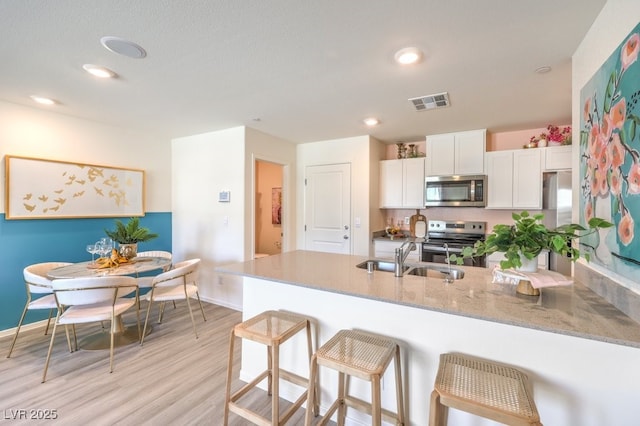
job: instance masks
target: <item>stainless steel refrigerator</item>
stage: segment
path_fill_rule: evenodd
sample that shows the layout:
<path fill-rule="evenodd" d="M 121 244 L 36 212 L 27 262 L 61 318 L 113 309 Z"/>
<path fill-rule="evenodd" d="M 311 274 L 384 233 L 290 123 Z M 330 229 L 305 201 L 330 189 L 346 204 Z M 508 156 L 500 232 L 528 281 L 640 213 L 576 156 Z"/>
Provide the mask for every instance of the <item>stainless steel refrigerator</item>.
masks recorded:
<path fill-rule="evenodd" d="M 572 180 L 570 171 L 558 171 L 560 172 L 544 173 L 543 178 L 543 206 L 545 217 L 544 223 L 547 227 L 552 229 L 558 226 L 571 223 L 572 213 Z M 549 256 L 549 269 L 563 274 L 563 275 L 571 276 L 571 260 L 567 257 L 552 252 Z"/>

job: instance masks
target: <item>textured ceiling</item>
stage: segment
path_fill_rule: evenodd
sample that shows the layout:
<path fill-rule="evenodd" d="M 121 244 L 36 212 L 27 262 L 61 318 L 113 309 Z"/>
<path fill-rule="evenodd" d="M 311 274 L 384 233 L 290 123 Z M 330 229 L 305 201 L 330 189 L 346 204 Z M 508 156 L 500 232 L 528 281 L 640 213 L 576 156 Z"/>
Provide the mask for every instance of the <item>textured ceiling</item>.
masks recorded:
<path fill-rule="evenodd" d="M 385 142 L 416 140 L 428 134 L 480 128 L 494 132 L 533 128 L 571 122 L 571 57 L 606 1 L 602 0 L 321 0 L 224 0 L 109 0 L 1 0 L 0 9 L 1 44 L 0 100 L 35 107 L 28 95 L 47 95 L 61 102 L 49 110 L 97 122 L 148 132 L 171 138 L 245 125 L 297 143 L 369 134 Z M 118 36 L 141 44 L 149 55 L 144 59 L 133 59 L 112 53 L 99 45 L 101 36 Z M 448 91 L 451 107 L 416 113 L 408 98 Z M 403 68 L 392 61 L 395 51 L 406 46 L 417 46 L 426 53 L 423 63 Z M 84 63 L 100 64 L 116 71 L 120 78 L 106 81 L 91 77 L 81 68 Z M 371 130 L 360 121 L 368 116 L 377 116 L 382 123 Z M 549 65 L 553 70 L 546 74 L 533 73 L 536 68 Z"/>

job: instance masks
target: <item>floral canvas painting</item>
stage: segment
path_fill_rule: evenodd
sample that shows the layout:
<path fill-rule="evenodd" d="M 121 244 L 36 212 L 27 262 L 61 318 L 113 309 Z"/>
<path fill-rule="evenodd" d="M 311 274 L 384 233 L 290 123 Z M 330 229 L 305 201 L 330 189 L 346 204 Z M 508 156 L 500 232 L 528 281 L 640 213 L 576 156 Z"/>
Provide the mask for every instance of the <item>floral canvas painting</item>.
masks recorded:
<path fill-rule="evenodd" d="M 640 24 L 638 24 L 580 92 L 582 111 L 580 123 L 580 221 L 583 225 L 592 217 L 596 216 L 611 221 L 616 226 L 580 241 L 582 248 L 591 251 L 591 261 L 602 265 L 626 278 L 636 281 L 640 259 L 640 163 L 640 113 L 638 103 L 640 96 L 640 65 L 638 58 L 640 47 Z"/>

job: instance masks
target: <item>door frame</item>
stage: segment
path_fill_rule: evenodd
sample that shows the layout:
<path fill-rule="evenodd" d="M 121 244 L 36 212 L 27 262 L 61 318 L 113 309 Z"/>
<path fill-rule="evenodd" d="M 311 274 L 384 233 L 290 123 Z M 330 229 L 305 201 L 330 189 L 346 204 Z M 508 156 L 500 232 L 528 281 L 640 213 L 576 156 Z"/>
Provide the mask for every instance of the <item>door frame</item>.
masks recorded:
<path fill-rule="evenodd" d="M 290 165 L 276 159 L 265 156 L 252 154 L 251 169 L 251 179 L 250 218 L 251 225 L 250 240 L 250 258 L 246 260 L 251 260 L 255 258 L 256 228 L 255 224 L 256 218 L 256 162 L 266 162 L 278 165 L 282 167 L 282 207 L 281 216 L 282 220 L 281 231 L 282 235 L 281 242 L 282 240 L 281 252 L 289 251 L 289 241 L 291 233 L 294 228 L 292 223 L 293 215 L 289 215 L 291 207 L 291 188 L 289 187 Z"/>

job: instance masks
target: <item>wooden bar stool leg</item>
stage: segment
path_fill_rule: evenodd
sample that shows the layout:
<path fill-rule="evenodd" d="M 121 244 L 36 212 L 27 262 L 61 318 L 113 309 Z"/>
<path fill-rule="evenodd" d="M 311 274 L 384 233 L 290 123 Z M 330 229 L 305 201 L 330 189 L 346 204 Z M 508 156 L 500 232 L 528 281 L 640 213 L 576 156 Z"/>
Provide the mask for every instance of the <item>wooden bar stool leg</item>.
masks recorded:
<path fill-rule="evenodd" d="M 345 396 L 346 396 L 345 387 L 348 391 L 348 384 L 349 376 L 344 374 L 345 373 L 341 372 L 339 374 L 338 399 L 338 425 L 341 426 L 345 424 L 346 415 L 346 411 Z"/>
<path fill-rule="evenodd" d="M 305 426 L 311 426 L 311 420 L 312 414 L 315 418 L 319 413 L 319 395 L 316 395 L 317 388 L 316 387 L 317 377 L 318 371 L 318 367 L 316 359 L 315 353 L 311 358 L 309 370 L 309 381 L 307 397 L 307 407 L 305 417 Z M 314 405 L 313 409 L 310 408 L 313 403 Z"/>
<path fill-rule="evenodd" d="M 279 422 L 279 364 L 279 344 L 275 343 L 272 348 L 273 351 L 271 369 L 272 369 L 273 379 L 272 385 L 273 387 L 272 391 L 273 395 L 275 395 L 272 399 L 272 425 L 277 426 Z"/>
<path fill-rule="evenodd" d="M 229 406 L 231 391 L 232 374 L 233 358 L 234 347 L 235 333 L 233 328 L 230 333 L 229 352 L 228 357 L 227 378 L 225 398 L 224 416 L 223 425 L 225 426 L 228 424 L 229 410 Z"/>
<path fill-rule="evenodd" d="M 269 396 L 273 395 L 272 389 L 273 391 L 273 361 L 272 352 L 273 348 L 270 346 L 266 346 L 267 356 L 267 369 L 268 373 L 267 380 L 268 380 L 267 387 L 267 392 Z"/>
<path fill-rule="evenodd" d="M 314 416 L 317 416 L 319 413 L 319 406 L 317 388 L 317 377 L 311 381 L 311 372 L 309 376 L 310 385 L 313 389 L 313 397 L 309 397 L 309 392 L 307 395 L 308 400 L 307 405 L 307 410 L 312 409 Z M 308 358 L 311 365 L 313 358 L 312 335 L 311 329 L 311 325 L 310 321 L 307 321 L 307 336 Z"/>
<path fill-rule="evenodd" d="M 396 347 L 396 352 L 394 358 L 395 365 L 396 387 L 397 412 L 398 422 L 399 425 L 404 425 L 405 422 L 404 417 L 404 408 L 403 387 L 402 376 L 401 372 L 400 349 L 399 344 Z"/>
<path fill-rule="evenodd" d="M 448 411 L 448 407 L 441 404 L 440 399 L 440 394 L 434 390 L 431 394 L 431 398 L 429 420 L 429 426 L 445 426 L 447 423 Z"/>
<path fill-rule="evenodd" d="M 371 384 L 372 418 L 372 426 L 381 426 L 381 397 L 380 376 L 376 375 L 371 377 Z"/>

